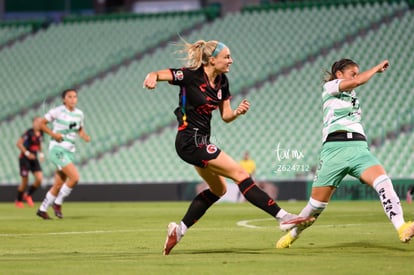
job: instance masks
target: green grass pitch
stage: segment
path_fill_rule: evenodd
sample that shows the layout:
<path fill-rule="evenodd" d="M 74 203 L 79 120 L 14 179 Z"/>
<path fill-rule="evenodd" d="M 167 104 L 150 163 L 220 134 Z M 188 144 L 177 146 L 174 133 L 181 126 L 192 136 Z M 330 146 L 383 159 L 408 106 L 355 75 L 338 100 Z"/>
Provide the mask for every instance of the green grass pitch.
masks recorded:
<path fill-rule="evenodd" d="M 171 221 L 180 221 L 190 202 L 167 202 L 83 203 L 67 202 L 63 207 L 64 219 L 42 220 L 35 215 L 36 208 L 16 209 L 12 203 L 0 203 L 0 274 L 205 274 L 414 274 L 414 240 L 409 244 L 400 243 L 396 232 L 386 217 L 378 201 L 332 201 L 316 223 L 310 228 L 288 249 L 275 249 L 275 243 L 284 234 L 278 229 L 276 221 L 260 210 L 247 203 L 221 203 L 214 205 L 198 223 L 191 228 L 169 256 L 162 256 L 167 224 Z M 281 206 L 297 214 L 306 202 L 296 202 L 278 201 Z M 414 205 L 402 202 L 407 220 L 414 219 Z"/>

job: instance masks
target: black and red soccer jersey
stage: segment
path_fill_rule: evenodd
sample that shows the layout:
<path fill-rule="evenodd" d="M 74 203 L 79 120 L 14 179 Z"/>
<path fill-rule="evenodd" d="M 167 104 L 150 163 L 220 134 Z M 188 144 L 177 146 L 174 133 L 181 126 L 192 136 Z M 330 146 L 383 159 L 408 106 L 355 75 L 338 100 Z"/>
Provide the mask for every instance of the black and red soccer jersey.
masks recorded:
<path fill-rule="evenodd" d="M 212 112 L 219 107 L 220 102 L 230 98 L 229 83 L 225 74 L 219 75 L 216 79 L 215 88 L 211 87 L 207 76 L 204 72 L 202 65 L 198 70 L 191 70 L 187 68 L 175 69 L 170 69 L 174 79 L 169 84 L 180 86 L 179 99 L 179 106 L 174 112 L 177 117 L 180 131 L 187 129 L 193 130 L 194 128 L 198 129 L 198 133 L 209 136 L 211 128 L 210 124 L 212 116 Z"/>
<path fill-rule="evenodd" d="M 43 131 L 42 133 L 41 131 L 39 136 L 36 135 L 34 130 L 31 128 L 32 129 L 28 129 L 22 136 L 23 140 L 23 145 L 26 149 L 32 153 L 37 154 L 41 149 L 41 144 L 43 140 Z M 24 155 L 22 152 L 19 157 L 20 158 L 24 157 Z"/>

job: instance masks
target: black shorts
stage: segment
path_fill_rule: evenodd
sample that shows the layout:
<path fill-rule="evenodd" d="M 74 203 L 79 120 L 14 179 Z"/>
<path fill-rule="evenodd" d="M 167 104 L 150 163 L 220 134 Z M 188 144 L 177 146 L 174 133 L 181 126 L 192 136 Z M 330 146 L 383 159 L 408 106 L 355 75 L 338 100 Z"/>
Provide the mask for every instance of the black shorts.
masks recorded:
<path fill-rule="evenodd" d="M 39 161 L 37 158 L 35 160 L 31 160 L 25 157 L 21 157 L 23 158 L 19 158 L 20 176 L 22 177 L 26 177 L 29 175 L 29 171 L 31 171 L 33 173 L 38 171 L 42 171 Z"/>
<path fill-rule="evenodd" d="M 216 145 L 210 143 L 209 136 L 200 135 L 195 131 L 188 131 L 182 132 L 180 131 L 177 133 L 175 145 L 177 154 L 179 155 L 181 159 L 190 164 L 203 168 L 207 167 L 208 161 L 217 158 L 221 151 Z"/>

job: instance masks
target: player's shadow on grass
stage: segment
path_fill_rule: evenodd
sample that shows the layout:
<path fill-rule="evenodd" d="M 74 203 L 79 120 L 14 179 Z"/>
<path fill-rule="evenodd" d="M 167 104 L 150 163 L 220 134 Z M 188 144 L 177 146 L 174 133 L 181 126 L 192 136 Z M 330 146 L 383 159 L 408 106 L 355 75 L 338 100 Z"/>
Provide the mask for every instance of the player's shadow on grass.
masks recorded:
<path fill-rule="evenodd" d="M 344 249 L 352 248 L 351 249 L 357 248 L 374 249 L 388 250 L 397 251 L 406 251 L 407 245 L 407 244 L 400 243 L 402 244 L 396 243 L 402 246 L 400 247 L 383 245 L 379 245 L 374 243 L 366 242 L 350 242 L 348 243 L 337 243 L 330 246 L 318 247 L 320 248 L 329 249 L 331 248 L 337 250 L 341 248 Z"/>
<path fill-rule="evenodd" d="M 250 248 L 242 249 L 244 248 L 236 248 L 232 249 L 215 249 L 201 250 L 181 251 L 180 252 L 180 253 L 185 254 L 194 254 L 192 255 L 201 254 L 267 254 L 269 253 L 269 249 L 265 249 L 259 250 L 257 249 L 253 250 Z"/>
<path fill-rule="evenodd" d="M 54 216 L 51 218 L 58 220 L 89 220 L 97 217 L 95 216 L 81 215 L 75 216 L 71 216 L 67 215 L 69 216 L 64 216 L 64 218 L 60 219 Z"/>

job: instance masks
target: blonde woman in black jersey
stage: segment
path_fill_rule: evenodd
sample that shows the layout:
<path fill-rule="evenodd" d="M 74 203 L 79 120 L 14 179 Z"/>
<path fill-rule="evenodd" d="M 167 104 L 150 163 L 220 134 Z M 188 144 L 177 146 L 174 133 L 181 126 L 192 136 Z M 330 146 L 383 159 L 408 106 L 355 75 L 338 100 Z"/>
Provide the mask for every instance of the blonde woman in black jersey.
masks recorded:
<path fill-rule="evenodd" d="M 167 81 L 173 85 L 179 86 L 180 94 L 179 105 L 175 111 L 178 122 L 178 130 L 175 143 L 177 154 L 186 162 L 194 166 L 201 178 L 207 183 L 209 188 L 203 191 L 194 198 L 187 211 L 180 223 L 171 222 L 168 226 L 168 232 L 164 247 L 163 254 L 168 255 L 173 247 L 179 242 L 189 228 L 203 216 L 210 206 L 226 193 L 226 186 L 225 177 L 233 180 L 247 200 L 272 216 L 280 222 L 294 223 L 301 227 L 305 227 L 312 223 L 313 218 L 300 218 L 281 209 L 276 202 L 272 199 L 256 185 L 248 173 L 241 167 L 239 163 L 215 145 L 210 142 L 210 124 L 213 110 L 219 109 L 222 120 L 228 123 L 243 115 L 249 110 L 250 104 L 247 100 L 243 100 L 234 110 L 231 106 L 231 97 L 228 78 L 226 76 L 233 62 L 229 48 L 221 42 L 200 40 L 192 44 L 185 42 L 183 51 L 187 54 L 187 65 L 183 68 L 171 68 L 148 73 L 144 81 L 143 86 L 149 89 L 154 89 L 159 81 Z"/>

